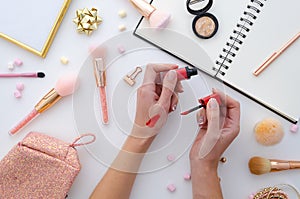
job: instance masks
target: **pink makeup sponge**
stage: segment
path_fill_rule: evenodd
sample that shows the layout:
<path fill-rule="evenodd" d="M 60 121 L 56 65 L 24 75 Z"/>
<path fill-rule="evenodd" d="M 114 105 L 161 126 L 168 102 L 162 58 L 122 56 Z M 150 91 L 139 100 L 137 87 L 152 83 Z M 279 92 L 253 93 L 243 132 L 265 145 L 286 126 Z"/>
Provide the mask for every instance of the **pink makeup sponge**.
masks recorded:
<path fill-rule="evenodd" d="M 164 11 L 156 10 L 151 14 L 151 16 L 149 18 L 149 22 L 151 27 L 156 28 L 162 29 L 166 27 L 169 23 L 171 18 L 171 15 L 168 13 Z"/>
<path fill-rule="evenodd" d="M 263 145 L 268 146 L 273 145 L 279 143 L 282 139 L 284 135 L 284 131 L 282 126 L 280 122 L 272 118 L 267 118 L 257 123 L 254 129 L 255 135 L 257 142 Z"/>
<path fill-rule="evenodd" d="M 69 95 L 71 95 L 78 87 L 77 74 L 75 73 L 69 73 L 64 75 L 58 79 L 54 88 L 57 93 L 61 96 L 63 97 Z"/>

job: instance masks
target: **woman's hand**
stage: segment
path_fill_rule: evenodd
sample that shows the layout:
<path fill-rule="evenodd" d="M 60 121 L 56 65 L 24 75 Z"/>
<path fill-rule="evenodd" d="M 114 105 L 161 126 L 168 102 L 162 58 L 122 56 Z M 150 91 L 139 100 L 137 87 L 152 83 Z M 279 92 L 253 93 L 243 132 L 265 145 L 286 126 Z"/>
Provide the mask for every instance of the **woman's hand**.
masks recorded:
<path fill-rule="evenodd" d="M 210 99 L 206 109 L 201 109 L 197 116 L 198 123 L 201 128 L 191 149 L 190 154 L 190 161 L 192 177 L 193 193 L 194 199 L 203 198 L 213 198 L 217 199 L 222 198 L 222 194 L 217 173 L 217 169 L 219 161 L 223 153 L 237 136 L 240 128 L 240 106 L 238 102 L 230 97 L 221 92 L 214 90 L 213 92 L 218 94 L 221 99 L 221 105 L 214 99 Z"/>
<path fill-rule="evenodd" d="M 132 135 L 138 137 L 142 136 L 149 137 L 156 135 L 165 123 L 170 112 L 175 110 L 178 102 L 178 92 L 183 92 L 180 82 L 177 81 L 177 74 L 175 70 L 179 66 L 170 64 L 148 64 L 145 73 L 143 83 L 140 87 L 137 92 L 137 100 L 135 122 L 134 126 L 133 131 L 140 133 Z M 163 80 L 162 84 L 157 84 L 157 81 L 160 77 L 160 73 L 166 73 Z M 153 116 L 155 121 L 150 120 Z"/>
<path fill-rule="evenodd" d="M 182 91 L 181 84 L 177 82 L 177 73 L 173 70 L 178 68 L 179 66 L 167 64 L 149 64 L 147 66 L 142 86 L 138 89 L 137 96 L 137 101 L 135 122 L 130 136 L 126 140 L 122 148 L 106 173 L 94 190 L 90 198 L 128 199 L 130 196 L 131 190 L 144 155 L 150 146 L 155 136 L 154 136 L 160 129 L 166 120 L 169 112 L 175 109 L 178 101 L 177 95 L 177 91 Z M 157 85 L 156 79 L 159 77 L 161 72 L 167 72 L 162 85 Z M 146 123 L 156 114 L 160 114 L 160 117 L 150 127 Z"/>

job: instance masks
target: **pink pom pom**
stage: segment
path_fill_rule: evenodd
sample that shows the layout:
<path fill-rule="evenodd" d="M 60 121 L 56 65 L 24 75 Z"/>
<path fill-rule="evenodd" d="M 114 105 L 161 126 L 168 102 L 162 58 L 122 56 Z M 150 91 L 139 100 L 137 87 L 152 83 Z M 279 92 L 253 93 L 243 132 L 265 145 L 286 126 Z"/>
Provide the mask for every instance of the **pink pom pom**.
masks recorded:
<path fill-rule="evenodd" d="M 14 60 L 14 65 L 17 66 L 22 66 L 23 65 L 23 61 L 20 59 L 18 58 Z"/>
<path fill-rule="evenodd" d="M 22 96 L 21 92 L 18 90 L 17 89 L 14 93 L 15 98 L 21 98 Z"/>
<path fill-rule="evenodd" d="M 170 192 L 174 192 L 176 189 L 175 185 L 173 184 L 169 184 L 167 187 L 167 188 Z"/>
<path fill-rule="evenodd" d="M 191 176 L 190 173 L 186 173 L 184 176 L 184 179 L 187 181 L 191 180 Z"/>
<path fill-rule="evenodd" d="M 170 153 L 167 157 L 168 161 L 174 161 L 175 160 L 175 156 L 171 154 Z"/>
<path fill-rule="evenodd" d="M 16 85 L 16 89 L 19 91 L 23 91 L 24 89 L 24 84 L 20 82 L 19 81 Z"/>
<path fill-rule="evenodd" d="M 292 124 L 290 128 L 290 131 L 294 133 L 296 133 L 297 132 L 299 128 L 297 124 Z"/>

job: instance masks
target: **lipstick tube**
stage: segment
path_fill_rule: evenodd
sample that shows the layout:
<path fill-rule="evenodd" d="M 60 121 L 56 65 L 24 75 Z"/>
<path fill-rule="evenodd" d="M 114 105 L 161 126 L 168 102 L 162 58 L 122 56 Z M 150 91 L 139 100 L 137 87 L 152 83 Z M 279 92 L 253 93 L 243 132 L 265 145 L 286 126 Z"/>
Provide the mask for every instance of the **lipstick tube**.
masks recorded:
<path fill-rule="evenodd" d="M 176 70 L 177 74 L 177 77 L 179 81 L 186 79 L 190 79 L 192 75 L 193 76 L 198 74 L 198 73 L 197 69 L 195 67 L 191 67 L 187 66 L 183 68 L 181 68 Z"/>
<path fill-rule="evenodd" d="M 198 73 L 197 68 L 193 67 L 185 66 L 187 67 L 180 68 L 175 70 L 177 74 L 177 80 L 180 81 L 189 79 L 193 76 L 197 75 Z M 160 78 L 157 78 L 155 83 L 158 84 L 162 84 L 164 77 L 166 74 L 166 72 L 161 72 L 160 74 Z"/>
<path fill-rule="evenodd" d="M 104 62 L 102 58 L 95 58 L 94 63 L 94 75 L 96 80 L 96 84 L 99 89 L 100 100 L 102 113 L 102 120 L 103 124 L 108 124 L 108 114 L 106 92 L 105 88 L 106 86 L 106 72 Z"/>

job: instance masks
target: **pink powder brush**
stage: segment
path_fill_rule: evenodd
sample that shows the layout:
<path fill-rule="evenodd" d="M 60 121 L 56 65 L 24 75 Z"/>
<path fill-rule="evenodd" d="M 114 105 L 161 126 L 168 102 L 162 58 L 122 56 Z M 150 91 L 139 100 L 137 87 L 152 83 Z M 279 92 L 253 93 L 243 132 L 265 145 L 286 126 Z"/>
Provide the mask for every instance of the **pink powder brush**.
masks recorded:
<path fill-rule="evenodd" d="M 171 17 L 172 16 L 168 13 L 167 12 L 156 9 L 156 8 L 147 2 L 143 0 L 130 0 L 130 1 L 133 5 L 145 18 L 149 20 L 150 26 L 154 28 L 158 28 L 161 29 L 166 27 L 170 21 Z"/>
<path fill-rule="evenodd" d="M 45 73 L 43 72 L 35 72 L 31 73 L 12 73 L 0 74 L 0 77 L 3 78 L 21 77 L 26 77 L 39 78 L 43 78 L 45 77 Z"/>
<path fill-rule="evenodd" d="M 10 136 L 15 134 L 40 114 L 47 110 L 51 107 L 63 97 L 70 95 L 75 91 L 77 87 L 76 83 L 77 75 L 73 73 L 69 73 L 59 78 L 54 88 L 53 88 L 37 103 L 32 111 L 21 121 L 14 127 L 9 131 Z"/>

